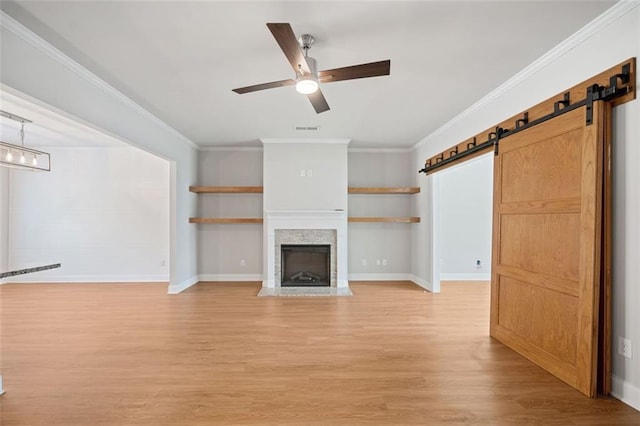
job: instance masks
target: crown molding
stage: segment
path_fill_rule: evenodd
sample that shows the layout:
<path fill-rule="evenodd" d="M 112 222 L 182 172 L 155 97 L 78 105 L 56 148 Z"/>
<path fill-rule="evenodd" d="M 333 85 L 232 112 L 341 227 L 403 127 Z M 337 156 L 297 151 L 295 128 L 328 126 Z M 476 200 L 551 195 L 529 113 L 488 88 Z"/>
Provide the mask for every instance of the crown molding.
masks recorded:
<path fill-rule="evenodd" d="M 408 153 L 412 152 L 413 148 L 384 148 L 348 148 L 348 152 L 359 153 Z"/>
<path fill-rule="evenodd" d="M 556 46 L 509 79 L 475 103 L 429 134 L 411 147 L 412 151 L 420 148 L 426 144 L 429 139 L 445 132 L 473 113 L 511 89 L 559 58 L 602 30 L 616 20 L 640 5 L 640 0 L 622 0 L 617 3 Z"/>
<path fill-rule="evenodd" d="M 202 146 L 197 150 L 204 152 L 261 152 L 265 149 L 262 147 L 240 147 L 226 146 L 222 147 Z M 408 153 L 412 152 L 412 148 L 348 148 L 348 153 Z M 328 143 L 323 139 L 322 142 L 317 143 Z M 292 143 L 290 142 L 280 142 L 283 143 Z M 271 143 L 277 143 L 276 141 Z"/>
<path fill-rule="evenodd" d="M 316 144 L 331 145 L 329 144 L 348 145 L 352 139 L 329 138 L 325 139 L 319 138 L 311 138 L 307 139 L 301 138 L 261 138 L 260 140 L 263 145 L 274 144 Z"/>
<path fill-rule="evenodd" d="M 208 152 L 206 151 L 219 152 L 262 152 L 264 147 L 234 147 L 230 146 L 222 147 L 217 147 L 205 146 L 203 147 L 199 147 L 198 150 Z"/>
<path fill-rule="evenodd" d="M 150 120 L 183 142 L 198 150 L 199 146 L 184 135 L 144 108 L 68 56 L 20 23 L 5 12 L 0 10 L 0 27 L 4 28 L 22 39 L 29 44 L 74 73 L 119 102 Z"/>

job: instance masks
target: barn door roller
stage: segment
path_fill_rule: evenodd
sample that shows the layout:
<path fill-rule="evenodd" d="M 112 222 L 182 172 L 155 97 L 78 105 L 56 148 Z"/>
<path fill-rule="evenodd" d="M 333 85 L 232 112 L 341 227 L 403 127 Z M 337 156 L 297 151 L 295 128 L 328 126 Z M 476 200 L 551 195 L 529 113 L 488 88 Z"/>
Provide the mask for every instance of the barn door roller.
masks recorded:
<path fill-rule="evenodd" d="M 426 161 L 425 166 L 419 173 L 428 173 L 483 150 L 493 146 L 495 155 L 498 155 L 500 141 L 512 135 L 540 124 L 581 107 L 586 106 L 585 118 L 587 126 L 593 123 L 593 103 L 599 101 L 609 101 L 625 95 L 632 90 L 631 81 L 631 62 L 626 62 L 621 68 L 620 72 L 610 76 L 608 87 L 596 84 L 587 87 L 585 98 L 571 104 L 571 95 L 569 91 L 564 94 L 562 99 L 554 102 L 552 112 L 533 120 L 529 120 L 529 112 L 524 112 L 522 118 L 516 119 L 513 128 L 507 129 L 497 126 L 494 131 L 489 133 L 485 142 L 477 143 L 475 136 L 472 142 L 468 143 L 464 151 L 460 152 L 457 147 L 441 153 L 434 160 L 430 159 Z"/>

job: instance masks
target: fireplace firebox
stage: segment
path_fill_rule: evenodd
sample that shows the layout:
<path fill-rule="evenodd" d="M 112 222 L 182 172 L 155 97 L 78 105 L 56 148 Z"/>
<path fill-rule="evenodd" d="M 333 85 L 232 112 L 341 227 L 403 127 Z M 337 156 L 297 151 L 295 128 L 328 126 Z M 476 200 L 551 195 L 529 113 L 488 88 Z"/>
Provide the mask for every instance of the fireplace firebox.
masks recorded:
<path fill-rule="evenodd" d="M 284 245 L 281 245 L 281 286 L 330 286 L 330 245 L 304 245 L 294 244 Z"/>

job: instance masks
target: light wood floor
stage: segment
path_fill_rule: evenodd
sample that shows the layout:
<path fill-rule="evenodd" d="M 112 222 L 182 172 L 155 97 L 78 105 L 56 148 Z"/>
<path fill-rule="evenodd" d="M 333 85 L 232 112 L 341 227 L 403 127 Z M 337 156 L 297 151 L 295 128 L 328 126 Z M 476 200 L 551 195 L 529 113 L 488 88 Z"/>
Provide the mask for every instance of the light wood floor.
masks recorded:
<path fill-rule="evenodd" d="M 612 398 L 588 399 L 489 337 L 489 285 L 473 283 L 447 283 L 439 295 L 429 294 L 411 283 L 352 283 L 354 298 L 302 297 L 257 298 L 257 283 L 200 284 L 177 296 L 166 295 L 166 285 L 148 284 L 108 285 L 0 285 L 2 354 L 0 365 L 7 393 L 0 398 L 1 425 L 264 424 L 492 424 L 596 425 L 640 424 L 640 413 Z"/>

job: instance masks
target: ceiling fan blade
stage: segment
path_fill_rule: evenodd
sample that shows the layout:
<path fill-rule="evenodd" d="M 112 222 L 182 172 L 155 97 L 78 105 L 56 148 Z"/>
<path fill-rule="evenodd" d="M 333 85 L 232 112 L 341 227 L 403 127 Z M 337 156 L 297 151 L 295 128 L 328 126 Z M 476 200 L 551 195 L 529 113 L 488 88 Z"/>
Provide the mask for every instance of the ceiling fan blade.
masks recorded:
<path fill-rule="evenodd" d="M 289 23 L 266 23 L 271 32 L 296 73 L 301 71 L 306 74 L 311 72 L 302 50 Z"/>
<path fill-rule="evenodd" d="M 322 83 L 327 83 L 339 81 L 388 75 L 390 74 L 390 60 L 385 60 L 383 61 L 374 62 L 363 64 L 350 66 L 328 70 L 319 71 L 319 78 Z"/>
<path fill-rule="evenodd" d="M 307 96 L 314 108 L 317 114 L 330 110 L 330 108 L 325 98 L 320 89 L 315 92 L 307 95 Z"/>
<path fill-rule="evenodd" d="M 285 80 L 277 81 L 272 82 L 259 84 L 240 88 L 232 89 L 232 91 L 241 94 L 253 92 L 268 89 L 287 86 L 295 85 L 296 81 L 292 79 Z"/>

